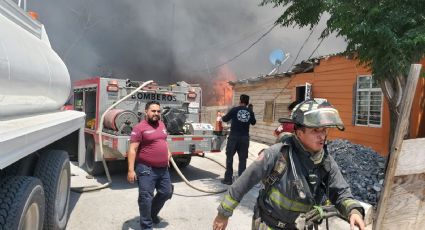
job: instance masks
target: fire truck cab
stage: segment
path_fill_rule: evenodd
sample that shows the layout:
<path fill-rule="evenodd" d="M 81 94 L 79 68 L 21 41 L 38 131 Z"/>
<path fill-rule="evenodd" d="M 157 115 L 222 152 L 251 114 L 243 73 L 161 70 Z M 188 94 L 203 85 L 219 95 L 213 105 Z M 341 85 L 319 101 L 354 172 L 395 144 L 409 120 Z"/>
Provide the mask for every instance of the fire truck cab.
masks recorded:
<path fill-rule="evenodd" d="M 159 86 L 154 83 L 147 86 L 109 111 L 105 115 L 102 133 L 102 138 L 104 153 L 104 157 L 106 161 L 124 160 L 129 146 L 129 140 L 132 128 L 144 118 L 145 104 L 149 101 L 158 101 L 161 105 L 161 118 L 167 127 L 169 147 L 174 159 L 179 167 L 184 167 L 190 164 L 191 156 L 202 154 L 206 152 L 220 152 L 224 145 L 226 134 L 222 132 L 215 132 L 212 124 L 200 123 L 202 98 L 202 89 L 197 85 L 189 84 L 183 81 L 169 86 Z M 102 159 L 99 149 L 99 140 L 97 132 L 102 114 L 112 105 L 138 88 L 143 82 L 109 78 L 96 77 L 91 79 L 81 80 L 74 83 L 74 109 L 86 113 L 85 133 L 86 149 L 85 156 L 79 156 L 79 166 L 85 165 L 88 173 L 95 175 L 103 173 Z"/>

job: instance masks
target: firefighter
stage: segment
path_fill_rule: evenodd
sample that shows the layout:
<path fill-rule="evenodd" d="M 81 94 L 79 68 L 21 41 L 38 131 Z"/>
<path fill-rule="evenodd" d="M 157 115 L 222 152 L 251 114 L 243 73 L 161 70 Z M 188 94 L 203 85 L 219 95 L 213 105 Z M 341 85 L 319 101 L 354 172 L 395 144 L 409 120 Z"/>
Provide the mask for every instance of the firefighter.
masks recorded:
<path fill-rule="evenodd" d="M 273 134 L 276 138 L 275 144 L 283 141 L 285 137 L 286 137 L 292 133 L 294 132 L 294 123 L 290 121 L 288 122 L 281 118 L 279 121 L 281 123 L 273 132 Z M 291 113 L 294 107 L 300 102 L 296 101 L 295 101 L 290 104 L 289 104 L 287 108 L 289 112 L 290 113 Z"/>
<path fill-rule="evenodd" d="M 224 184 L 231 185 L 233 182 L 233 159 L 236 152 L 238 153 L 239 162 L 238 169 L 238 176 L 240 176 L 246 168 L 246 162 L 248 157 L 249 139 L 249 131 L 250 125 L 255 125 L 256 121 L 254 113 L 252 109 L 248 109 L 249 100 L 249 96 L 241 93 L 239 106 L 233 107 L 227 114 L 222 117 L 222 121 L 227 122 L 231 121 L 230 133 L 228 139 L 226 149 L 226 169 L 225 173 L 224 178 L 221 182 Z"/>
<path fill-rule="evenodd" d="M 344 179 L 334 159 L 329 155 L 325 144 L 327 135 L 330 128 L 337 128 L 342 131 L 344 127 L 337 110 L 332 107 L 328 102 L 310 99 L 300 103 L 294 109 L 289 119 L 295 124 L 294 134 L 282 143 L 277 143 L 260 153 L 258 157 L 232 185 L 224 197 L 218 208 L 218 214 L 213 223 L 213 230 L 222 230 L 226 228 L 229 218 L 245 194 L 255 185 L 262 181 L 263 185 L 255 206 L 252 229 L 297 229 L 296 224 L 303 215 L 299 215 L 312 210 L 313 206 L 322 205 L 325 195 L 349 222 L 352 229 L 355 225 L 364 230 L 364 210 L 358 201 L 354 200 L 348 184 Z"/>
<path fill-rule="evenodd" d="M 223 124 L 222 117 L 223 115 L 221 111 L 218 111 L 217 114 L 215 127 L 215 131 L 219 131 L 219 132 L 223 131 Z"/>

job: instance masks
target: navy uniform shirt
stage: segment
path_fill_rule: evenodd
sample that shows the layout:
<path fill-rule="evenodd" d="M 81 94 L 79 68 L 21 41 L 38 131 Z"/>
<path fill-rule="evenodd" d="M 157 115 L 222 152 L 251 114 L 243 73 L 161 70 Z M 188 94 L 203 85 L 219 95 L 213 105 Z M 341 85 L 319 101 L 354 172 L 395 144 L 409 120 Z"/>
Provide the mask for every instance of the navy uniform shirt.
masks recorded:
<path fill-rule="evenodd" d="M 231 128 L 229 136 L 249 136 L 249 128 L 250 124 L 255 125 L 256 124 L 256 120 L 253 111 L 249 110 L 246 106 L 236 106 L 238 107 L 233 107 L 226 115 L 221 118 L 225 122 L 231 121 Z"/>

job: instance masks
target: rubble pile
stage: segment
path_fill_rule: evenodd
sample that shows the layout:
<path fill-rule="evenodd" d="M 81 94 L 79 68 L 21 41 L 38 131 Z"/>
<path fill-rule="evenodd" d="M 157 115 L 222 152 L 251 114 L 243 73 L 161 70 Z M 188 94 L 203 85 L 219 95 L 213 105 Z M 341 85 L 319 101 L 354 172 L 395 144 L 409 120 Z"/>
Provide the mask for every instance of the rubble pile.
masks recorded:
<path fill-rule="evenodd" d="M 328 150 L 339 166 L 344 177 L 350 185 L 352 193 L 357 200 L 376 206 L 378 202 L 380 193 L 382 189 L 384 178 L 384 172 L 386 159 L 371 149 L 362 145 L 354 144 L 346 140 L 336 139 L 328 143 Z"/>

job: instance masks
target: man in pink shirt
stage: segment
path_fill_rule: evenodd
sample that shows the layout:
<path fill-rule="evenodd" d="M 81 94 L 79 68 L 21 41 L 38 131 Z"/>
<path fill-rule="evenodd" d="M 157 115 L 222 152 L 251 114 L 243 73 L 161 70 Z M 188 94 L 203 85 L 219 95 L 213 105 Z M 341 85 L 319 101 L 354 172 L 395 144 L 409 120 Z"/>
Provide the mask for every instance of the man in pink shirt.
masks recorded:
<path fill-rule="evenodd" d="M 160 119 L 160 103 L 153 101 L 146 103 L 145 110 L 146 118 L 133 128 L 130 140 L 130 145 L 128 153 L 128 173 L 127 178 L 130 183 L 138 182 L 139 192 L 138 200 L 140 216 L 140 224 L 142 230 L 148 229 L 152 229 L 152 225 L 160 222 L 158 215 L 159 212 L 167 200 L 171 198 L 172 192 L 172 187 L 168 169 L 169 165 L 169 159 L 171 155 L 168 149 L 167 140 L 167 133 L 165 125 Z M 154 189 L 156 189 L 156 193 L 154 197 Z"/>

